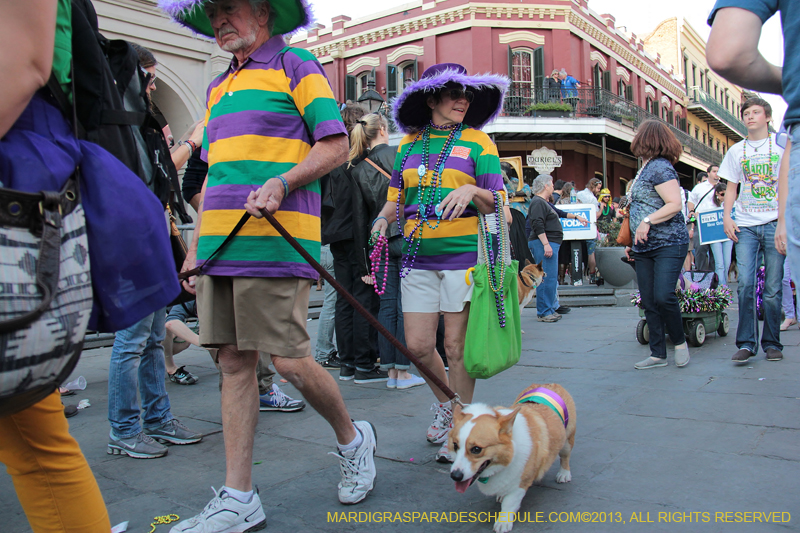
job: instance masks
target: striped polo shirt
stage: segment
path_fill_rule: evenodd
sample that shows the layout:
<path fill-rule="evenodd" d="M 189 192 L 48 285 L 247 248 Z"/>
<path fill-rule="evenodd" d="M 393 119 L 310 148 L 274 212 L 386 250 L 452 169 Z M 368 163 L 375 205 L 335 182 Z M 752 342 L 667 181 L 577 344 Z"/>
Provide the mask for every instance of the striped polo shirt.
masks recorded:
<path fill-rule="evenodd" d="M 426 224 L 422 226 L 422 239 L 412 268 L 424 270 L 460 270 L 474 267 L 477 262 L 479 220 L 476 206 L 471 202 L 462 215 L 453 221 L 443 219 L 435 230 Z M 500 191 L 504 198 L 503 182 L 497 148 L 488 135 L 478 130 L 468 128 L 463 130 L 445 163 L 442 179 L 441 199 L 462 185 L 470 184 L 484 189 Z M 400 194 L 398 203 L 404 206 L 405 222 L 404 233 L 407 238 L 418 224 L 418 193 L 420 180 L 417 169 L 422 163 L 423 142 L 421 138 L 413 146 L 404 167 L 400 168 L 416 134 L 404 136 L 400 144 L 387 197 L 387 201 L 398 201 L 401 171 L 403 180 L 403 190 Z M 430 136 L 428 169 L 423 184 L 430 184 L 435 164 L 450 132 L 432 130 Z M 438 192 L 435 201 L 428 208 L 428 216 L 432 226 L 436 226 L 435 206 L 439 200 Z M 403 251 L 405 257 L 409 252 L 409 245 L 404 241 Z M 419 228 L 414 235 L 415 239 L 419 238 Z"/>
<path fill-rule="evenodd" d="M 217 249 L 242 216 L 248 194 L 262 185 L 269 178 L 289 171 L 307 156 L 313 143 L 328 136 L 346 132 L 329 83 L 319 62 L 306 50 L 287 47 L 282 36 L 273 36 L 239 66 L 235 56 L 228 70 L 210 84 L 207 94 L 206 128 L 202 156 L 209 166 L 197 257 L 199 266 Z M 227 246 L 203 270 L 209 275 L 252 277 L 298 277 L 316 279 L 318 275 L 266 220 L 251 218 Z M 315 181 L 293 191 L 283 201 L 275 217 L 302 245 L 314 258 L 319 259 L 321 195 L 319 182 Z"/>

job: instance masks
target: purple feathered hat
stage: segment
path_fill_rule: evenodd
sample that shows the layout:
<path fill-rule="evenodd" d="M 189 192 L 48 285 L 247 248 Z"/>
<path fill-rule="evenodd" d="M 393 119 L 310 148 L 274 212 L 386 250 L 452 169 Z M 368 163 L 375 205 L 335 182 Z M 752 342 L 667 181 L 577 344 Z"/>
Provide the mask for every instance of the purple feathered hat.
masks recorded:
<path fill-rule="evenodd" d="M 205 12 L 204 5 L 211 0 L 159 0 L 157 5 L 175 21 L 187 27 L 196 33 L 209 37 L 214 38 L 214 32 L 210 22 Z M 270 5 L 276 16 L 273 26 L 272 35 L 291 34 L 312 24 L 313 18 L 310 7 L 305 0 L 269 0 Z"/>
<path fill-rule="evenodd" d="M 419 80 L 409 86 L 391 102 L 393 119 L 398 129 L 405 133 L 416 133 L 431 121 L 431 110 L 427 104 L 427 98 L 449 84 L 471 89 L 475 94 L 464 119 L 464 124 L 478 130 L 498 116 L 503 106 L 504 94 L 510 83 L 506 76 L 494 74 L 468 75 L 465 67 L 455 63 L 440 63 L 427 68 Z"/>

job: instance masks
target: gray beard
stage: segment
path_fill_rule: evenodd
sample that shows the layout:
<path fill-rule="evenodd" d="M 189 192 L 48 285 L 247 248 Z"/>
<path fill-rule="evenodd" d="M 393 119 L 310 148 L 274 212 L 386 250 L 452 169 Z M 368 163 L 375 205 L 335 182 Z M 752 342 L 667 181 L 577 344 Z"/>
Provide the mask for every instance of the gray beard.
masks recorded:
<path fill-rule="evenodd" d="M 228 52 L 233 53 L 251 47 L 255 43 L 257 34 L 259 28 L 257 22 L 253 21 L 250 27 L 247 35 L 242 35 L 240 34 L 238 38 L 231 42 L 230 41 L 220 48 Z"/>

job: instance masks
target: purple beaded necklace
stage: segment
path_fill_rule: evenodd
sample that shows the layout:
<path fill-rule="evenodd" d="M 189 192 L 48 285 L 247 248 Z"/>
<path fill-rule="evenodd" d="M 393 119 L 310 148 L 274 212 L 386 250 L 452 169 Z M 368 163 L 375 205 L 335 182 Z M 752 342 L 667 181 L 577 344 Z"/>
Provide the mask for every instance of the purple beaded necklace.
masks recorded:
<path fill-rule="evenodd" d="M 398 196 L 396 204 L 398 228 L 401 234 L 405 234 L 401 226 L 400 209 L 400 202 L 402 193 L 405 187 L 403 176 L 407 161 L 416 142 L 422 138 L 423 150 L 421 163 L 417 170 L 419 178 L 417 220 L 409 235 L 403 237 L 408 245 L 408 252 L 404 257 L 400 273 L 400 277 L 404 278 L 413 267 L 421 245 L 424 225 L 435 230 L 441 222 L 441 213 L 437 213 L 434 206 L 442 204 L 442 176 L 446 161 L 460 136 L 464 125 L 460 124 L 444 126 L 437 126 L 431 122 L 416 135 L 405 154 L 401 163 L 400 181 L 398 189 Z M 442 131 L 451 130 L 434 166 L 430 181 L 426 183 L 430 158 L 429 149 L 431 128 Z M 431 217 L 436 221 L 431 224 Z"/>

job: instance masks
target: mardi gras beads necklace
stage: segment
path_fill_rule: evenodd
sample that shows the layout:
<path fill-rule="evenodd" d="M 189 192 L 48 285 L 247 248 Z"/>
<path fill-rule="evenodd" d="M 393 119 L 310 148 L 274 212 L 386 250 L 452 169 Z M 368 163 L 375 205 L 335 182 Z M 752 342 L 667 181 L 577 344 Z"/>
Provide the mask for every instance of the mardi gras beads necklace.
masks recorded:
<path fill-rule="evenodd" d="M 506 325 L 506 317 L 504 292 L 506 267 L 505 262 L 506 253 L 508 244 L 504 230 L 501 226 L 503 222 L 500 195 L 497 191 L 491 191 L 494 197 L 496 219 L 499 245 L 495 254 L 492 239 L 492 234 L 484 216 L 480 241 L 486 261 L 487 270 L 490 288 L 494 294 L 499 323 L 503 329 Z"/>
<path fill-rule="evenodd" d="M 387 237 L 376 232 L 370 239 L 370 244 L 374 245 L 369 257 L 371 262 L 371 270 L 374 281 L 375 279 L 374 289 L 377 295 L 384 295 L 386 290 L 387 281 L 389 273 L 389 249 Z M 378 276 L 380 269 L 380 262 L 382 252 L 384 256 L 383 284 L 379 289 Z"/>
<path fill-rule="evenodd" d="M 398 189 L 398 198 L 396 203 L 398 230 L 404 235 L 399 211 L 401 196 L 404 189 L 403 170 L 416 142 L 421 138 L 423 145 L 421 163 L 417 169 L 419 179 L 417 217 L 416 222 L 408 235 L 403 237 L 408 246 L 408 252 L 404 257 L 399 276 L 404 278 L 413 266 L 421 245 L 424 225 L 435 230 L 441 222 L 441 213 L 436 212 L 435 206 L 440 205 L 442 201 L 442 176 L 446 162 L 456 142 L 461 136 L 462 124 L 438 126 L 431 123 L 418 133 L 407 150 L 401 163 L 400 181 Z M 445 130 L 451 130 L 438 157 L 429 182 L 425 179 L 428 174 L 430 134 L 430 129 Z M 431 223 L 431 219 L 435 219 L 435 223 Z"/>
<path fill-rule="evenodd" d="M 769 163 L 768 173 L 767 176 L 770 177 L 774 176 L 774 166 L 777 162 L 777 153 L 775 156 L 775 160 L 773 160 L 772 145 L 772 135 L 768 133 L 768 137 L 758 148 L 754 147 L 754 151 L 757 153 L 759 148 L 768 142 L 768 152 L 767 152 Z M 754 173 L 751 168 L 750 164 L 750 160 L 747 154 L 747 147 L 749 143 L 749 136 L 743 145 L 743 151 L 741 164 L 745 177 Z"/>

